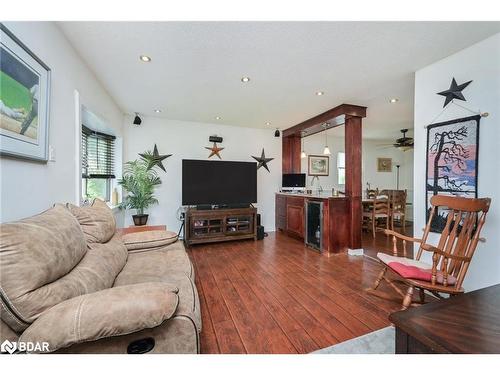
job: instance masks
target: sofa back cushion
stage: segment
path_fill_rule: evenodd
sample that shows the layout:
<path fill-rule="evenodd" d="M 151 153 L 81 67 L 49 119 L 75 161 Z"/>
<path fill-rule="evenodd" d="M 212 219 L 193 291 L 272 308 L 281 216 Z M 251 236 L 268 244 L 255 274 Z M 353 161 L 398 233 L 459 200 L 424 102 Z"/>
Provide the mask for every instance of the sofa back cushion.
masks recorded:
<path fill-rule="evenodd" d="M 67 204 L 67 207 L 76 218 L 80 224 L 87 240 L 90 243 L 104 243 L 110 240 L 116 231 L 116 222 L 112 211 L 105 202 L 99 199 L 95 199 L 91 206 L 85 206 L 79 207 L 71 204 Z"/>
<path fill-rule="evenodd" d="M 0 290 L 2 305 L 2 319 L 12 328 L 17 331 L 24 329 L 43 311 L 64 298 L 74 296 L 74 292 L 63 290 L 57 287 L 48 288 L 69 273 L 81 260 L 87 252 L 87 246 L 84 235 L 75 217 L 63 206 L 57 205 L 52 208 L 38 215 L 16 222 L 0 224 Z"/>

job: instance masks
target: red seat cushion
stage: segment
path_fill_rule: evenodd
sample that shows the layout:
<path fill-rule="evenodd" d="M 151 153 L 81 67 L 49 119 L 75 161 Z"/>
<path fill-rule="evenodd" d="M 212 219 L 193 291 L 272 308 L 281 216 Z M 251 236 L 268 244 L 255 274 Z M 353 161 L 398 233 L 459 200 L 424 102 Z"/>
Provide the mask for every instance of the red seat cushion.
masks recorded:
<path fill-rule="evenodd" d="M 397 273 L 404 278 L 426 281 L 431 283 L 432 277 L 432 269 L 425 269 L 410 265 L 408 265 L 398 262 L 389 262 L 387 265 L 393 270 Z M 443 285 L 443 273 L 440 271 L 437 272 L 436 282 Z M 447 285 L 453 285 L 456 283 L 456 279 L 453 275 L 449 275 L 447 281 Z"/>

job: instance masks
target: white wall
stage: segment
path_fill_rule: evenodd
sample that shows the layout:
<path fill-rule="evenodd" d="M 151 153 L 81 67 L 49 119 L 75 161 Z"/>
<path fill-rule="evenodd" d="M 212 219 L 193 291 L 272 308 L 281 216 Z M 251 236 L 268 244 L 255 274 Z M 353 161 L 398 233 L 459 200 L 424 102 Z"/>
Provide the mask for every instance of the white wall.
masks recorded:
<path fill-rule="evenodd" d="M 223 143 L 219 145 L 225 149 L 221 152 L 222 160 L 233 161 L 254 161 L 250 155 L 260 156 L 263 147 L 267 157 L 276 158 L 269 163 L 270 173 L 262 167 L 258 171 L 258 202 L 256 206 L 262 217 L 262 221 L 266 231 L 274 231 L 274 194 L 278 189 L 281 183 L 281 138 L 274 137 L 274 129 L 259 129 L 212 124 L 188 122 L 141 116 L 144 122 L 139 126 L 132 125 L 132 118 L 126 117 L 123 127 L 124 135 L 124 162 L 138 158 L 138 153 L 147 150 L 152 150 L 156 143 L 161 154 L 174 154 L 163 162 L 166 167 L 166 173 L 160 170 L 162 184 L 157 190 L 157 197 L 161 204 L 152 207 L 147 210 L 150 216 L 148 223 L 153 225 L 166 224 L 169 230 L 178 231 L 180 225 L 176 213 L 181 205 L 181 159 L 199 159 L 206 160 L 210 152 L 204 148 L 212 145 L 208 140 L 209 136 L 216 134 L 223 137 Z M 135 211 L 131 210 L 126 215 L 126 224 L 132 224 L 131 214 Z M 214 155 L 211 159 L 217 162 Z"/>
<path fill-rule="evenodd" d="M 370 183 L 371 188 L 388 189 L 396 189 L 397 185 L 397 170 L 396 165 L 400 164 L 400 178 L 399 189 L 408 189 L 408 202 L 413 202 L 413 151 L 404 152 L 391 147 L 381 147 L 380 144 L 389 144 L 394 141 L 388 140 L 384 141 L 364 139 L 362 143 L 362 184 L 363 192 L 367 187 L 367 183 Z M 328 136 L 328 144 L 331 152 L 330 159 L 330 176 L 320 177 L 320 181 L 322 188 L 329 191 L 333 187 L 342 191 L 344 190 L 344 186 L 338 185 L 337 156 L 338 152 L 344 152 L 345 148 L 344 138 L 336 136 Z M 304 143 L 304 149 L 307 155 L 313 154 L 322 155 L 325 144 L 325 138 L 324 133 L 319 133 L 305 138 Z M 392 158 L 393 169 L 392 172 L 377 172 L 377 158 Z M 301 172 L 307 174 L 308 170 L 308 158 L 301 159 Z M 412 207 L 408 206 L 408 219 L 412 218 Z M 307 176 L 307 185 L 310 186 L 312 177 Z M 315 181 L 313 188 L 317 188 L 317 181 Z"/>
<path fill-rule="evenodd" d="M 123 117 L 119 108 L 73 49 L 56 25 L 50 22 L 5 22 L 6 26 L 43 61 L 51 68 L 50 124 L 49 129 L 49 144 L 55 149 L 56 161 L 45 164 L 1 157 L 0 162 L 1 184 L 0 222 L 15 220 L 38 213 L 50 207 L 56 202 L 75 202 L 75 192 L 77 188 L 77 172 L 75 168 L 77 161 L 74 90 L 78 90 L 82 99 L 82 103 L 101 118 L 120 135 Z"/>
<path fill-rule="evenodd" d="M 469 291 L 495 284 L 500 282 L 500 253 L 499 249 L 500 237 L 500 176 L 499 171 L 500 129 L 499 125 L 500 115 L 500 33 L 422 69 L 416 72 L 415 85 L 415 164 L 414 179 L 415 217 L 414 230 L 416 235 L 421 234 L 425 223 L 425 200 L 426 132 L 424 126 L 432 121 L 442 110 L 444 98 L 435 94 L 448 88 L 453 76 L 459 84 L 469 80 L 474 80 L 463 92 L 467 102 L 463 103 L 467 107 L 489 112 L 489 117 L 481 119 L 480 130 L 478 185 L 478 197 L 492 197 L 492 204 L 481 236 L 487 239 L 487 243 L 479 243 L 464 284 L 465 289 Z M 438 122 L 468 116 L 472 114 L 451 104 L 450 108 L 438 118 Z M 437 235 L 432 235 L 431 242 L 437 243 Z M 428 255 L 426 261 L 431 261 Z"/>

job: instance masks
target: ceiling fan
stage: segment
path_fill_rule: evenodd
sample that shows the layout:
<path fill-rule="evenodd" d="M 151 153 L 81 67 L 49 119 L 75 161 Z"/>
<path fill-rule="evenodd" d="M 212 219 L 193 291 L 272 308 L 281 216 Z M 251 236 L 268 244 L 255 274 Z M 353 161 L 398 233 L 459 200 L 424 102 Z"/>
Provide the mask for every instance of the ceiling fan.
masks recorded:
<path fill-rule="evenodd" d="M 382 144 L 378 146 L 381 146 L 394 147 L 402 151 L 407 151 L 414 148 L 414 141 L 412 137 L 407 137 L 406 134 L 408 131 L 408 129 L 402 129 L 400 130 L 403 135 L 402 137 L 397 139 L 395 143 L 389 144 Z"/>

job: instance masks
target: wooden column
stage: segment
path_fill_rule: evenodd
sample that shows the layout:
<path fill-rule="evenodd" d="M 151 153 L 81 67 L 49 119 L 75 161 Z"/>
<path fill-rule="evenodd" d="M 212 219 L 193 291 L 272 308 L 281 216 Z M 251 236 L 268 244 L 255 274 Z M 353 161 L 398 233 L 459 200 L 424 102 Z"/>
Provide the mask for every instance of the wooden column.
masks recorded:
<path fill-rule="evenodd" d="M 301 173 L 301 161 L 300 157 L 301 149 L 301 137 L 297 135 L 292 135 L 288 136 L 282 136 L 282 173 Z"/>
<path fill-rule="evenodd" d="M 349 249 L 358 249 L 362 248 L 361 238 L 362 236 L 362 118 L 354 116 L 347 116 L 345 123 L 345 158 L 346 162 L 345 169 L 346 176 L 345 185 L 346 195 L 349 201 L 349 224 L 350 229 L 349 240 Z"/>

